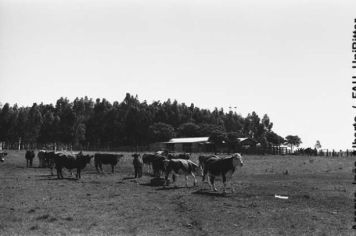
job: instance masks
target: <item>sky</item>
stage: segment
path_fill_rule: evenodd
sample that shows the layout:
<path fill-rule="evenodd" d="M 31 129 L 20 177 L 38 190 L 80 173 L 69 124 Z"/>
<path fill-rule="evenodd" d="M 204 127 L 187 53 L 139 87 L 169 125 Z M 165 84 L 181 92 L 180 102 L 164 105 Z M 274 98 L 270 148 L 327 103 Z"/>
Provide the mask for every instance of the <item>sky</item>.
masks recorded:
<path fill-rule="evenodd" d="M 356 1 L 304 0 L 272 0 L 268 1 L 246 0 L 234 1 L 210 0 L 150 0 L 68 0 L 56 1 L 34 0 L 0 0 L 0 103 L 16 103 L 21 106 L 31 106 L 34 102 L 53 103 L 60 97 L 67 97 L 71 100 L 77 97 L 104 98 L 110 101 L 122 101 L 127 93 L 137 95 L 140 101 L 165 101 L 169 99 L 203 108 L 213 109 L 217 107 L 229 112 L 229 107 L 243 116 L 254 111 L 261 117 L 266 113 L 274 124 L 273 130 L 282 136 L 297 135 L 301 138 L 303 147 L 313 146 L 319 140 L 323 148 L 350 149 L 353 138 L 353 117 L 356 113 L 352 108 L 351 89 L 352 33 L 356 16 Z"/>

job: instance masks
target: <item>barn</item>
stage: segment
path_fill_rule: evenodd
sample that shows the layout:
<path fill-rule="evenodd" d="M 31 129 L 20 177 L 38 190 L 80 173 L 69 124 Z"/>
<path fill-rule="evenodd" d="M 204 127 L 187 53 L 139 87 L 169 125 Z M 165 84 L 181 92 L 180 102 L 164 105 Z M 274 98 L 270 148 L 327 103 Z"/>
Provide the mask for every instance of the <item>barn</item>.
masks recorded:
<path fill-rule="evenodd" d="M 170 140 L 167 142 L 161 143 L 165 146 L 165 150 L 166 149 L 173 152 L 186 152 L 190 153 L 195 152 L 204 152 L 211 151 L 212 149 L 212 145 L 209 141 L 209 137 L 187 137 L 183 138 L 174 138 Z"/>

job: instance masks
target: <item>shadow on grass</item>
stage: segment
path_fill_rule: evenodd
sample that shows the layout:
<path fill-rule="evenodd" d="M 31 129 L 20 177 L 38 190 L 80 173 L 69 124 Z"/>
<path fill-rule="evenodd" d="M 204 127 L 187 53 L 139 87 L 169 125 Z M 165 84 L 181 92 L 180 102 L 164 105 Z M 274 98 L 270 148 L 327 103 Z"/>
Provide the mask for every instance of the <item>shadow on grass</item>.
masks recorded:
<path fill-rule="evenodd" d="M 135 179 L 135 177 L 123 177 L 122 180 L 130 180 Z"/>
<path fill-rule="evenodd" d="M 162 191 L 167 190 L 176 190 L 185 188 L 189 188 L 191 187 L 176 186 L 165 186 L 161 187 L 156 189 L 156 190 L 160 191 L 164 190 Z"/>
<path fill-rule="evenodd" d="M 192 194 L 203 195 L 208 196 L 223 197 L 227 197 L 228 194 L 221 192 L 214 192 L 207 190 L 199 189 L 199 190 L 192 192 Z"/>
<path fill-rule="evenodd" d="M 71 177 L 64 177 L 63 179 L 59 179 L 55 176 L 51 177 L 53 178 L 40 178 L 37 180 L 48 180 L 46 181 L 51 180 L 51 181 L 56 180 L 61 181 L 66 180 L 73 181 L 77 181 L 78 179 Z"/>

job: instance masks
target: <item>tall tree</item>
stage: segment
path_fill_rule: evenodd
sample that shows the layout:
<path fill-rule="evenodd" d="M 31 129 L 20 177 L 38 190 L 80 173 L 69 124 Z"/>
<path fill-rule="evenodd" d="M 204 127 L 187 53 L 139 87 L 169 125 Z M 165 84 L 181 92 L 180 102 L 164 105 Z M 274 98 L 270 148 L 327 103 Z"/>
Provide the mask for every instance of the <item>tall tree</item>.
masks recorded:
<path fill-rule="evenodd" d="M 293 148 L 294 146 L 298 147 L 302 142 L 300 138 L 301 137 L 299 137 L 296 135 L 288 135 L 287 137 L 286 135 L 286 139 L 285 137 L 287 144 L 288 144 L 292 147 L 291 148 L 293 152 Z"/>

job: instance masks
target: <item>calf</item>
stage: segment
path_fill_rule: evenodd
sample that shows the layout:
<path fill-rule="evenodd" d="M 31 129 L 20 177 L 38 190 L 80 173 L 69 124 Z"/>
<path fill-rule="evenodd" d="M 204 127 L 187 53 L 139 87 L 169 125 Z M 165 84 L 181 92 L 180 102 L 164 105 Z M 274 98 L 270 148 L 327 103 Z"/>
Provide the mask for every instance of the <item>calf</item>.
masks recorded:
<path fill-rule="evenodd" d="M 103 174 L 102 165 L 103 164 L 110 164 L 112 169 L 112 173 L 114 173 L 114 167 L 117 165 L 118 161 L 124 156 L 121 154 L 113 154 L 99 153 L 95 153 L 94 158 L 95 167 L 98 173 L 100 173 L 100 170 Z"/>
<path fill-rule="evenodd" d="M 172 178 L 174 183 L 176 179 L 175 175 L 179 175 L 184 174 L 185 176 L 186 183 L 186 187 L 188 187 L 188 175 L 192 175 L 194 179 L 194 185 L 195 187 L 197 181 L 196 180 L 194 173 L 199 169 L 198 165 L 193 162 L 189 160 L 179 159 L 174 159 L 170 160 L 166 160 L 164 161 L 165 169 L 165 175 L 166 185 L 168 185 L 168 177 L 171 172 L 172 172 Z"/>
<path fill-rule="evenodd" d="M 85 167 L 90 161 L 93 156 L 89 155 L 79 155 L 76 157 L 72 155 L 66 155 L 62 153 L 55 153 L 54 156 L 54 161 L 56 166 L 57 174 L 58 179 L 63 179 L 62 168 L 66 168 L 70 170 L 73 169 L 77 169 L 76 178 L 79 179 L 81 178 L 81 170 L 85 168 Z"/>
<path fill-rule="evenodd" d="M 5 152 L 0 152 L 0 162 L 4 162 L 5 160 L 5 156 L 7 156 L 7 153 Z"/>
<path fill-rule="evenodd" d="M 231 181 L 231 178 L 236 169 L 237 166 L 243 167 L 243 161 L 241 155 L 238 153 L 234 153 L 231 157 L 225 158 L 215 158 L 209 159 L 206 163 L 206 168 L 208 176 L 208 181 L 210 186 L 212 190 L 217 191 L 216 186 L 215 188 L 214 181 L 215 177 L 220 176 L 222 176 L 222 179 L 224 186 L 223 192 L 225 193 L 226 185 L 226 180 L 229 179 L 230 181 L 231 189 L 233 193 L 234 191 Z"/>
<path fill-rule="evenodd" d="M 141 155 L 136 153 L 136 154 L 131 155 L 134 157 L 133 162 L 134 169 L 135 173 L 135 178 L 141 178 L 142 176 L 142 172 L 143 162 L 141 156 Z"/>

